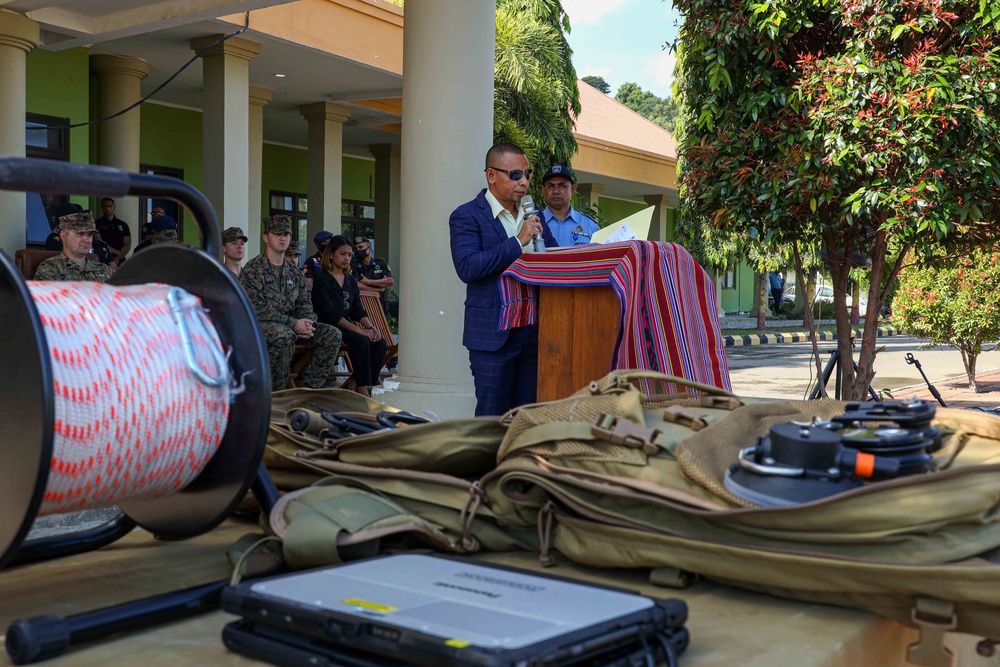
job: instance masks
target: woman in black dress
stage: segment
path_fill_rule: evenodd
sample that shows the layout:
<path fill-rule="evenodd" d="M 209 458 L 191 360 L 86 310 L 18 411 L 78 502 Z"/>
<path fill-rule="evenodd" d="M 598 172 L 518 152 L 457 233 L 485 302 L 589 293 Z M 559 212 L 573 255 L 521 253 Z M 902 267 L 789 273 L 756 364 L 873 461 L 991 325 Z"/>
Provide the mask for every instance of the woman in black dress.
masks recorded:
<path fill-rule="evenodd" d="M 349 273 L 354 250 L 350 240 L 341 235 L 332 237 L 321 258 L 322 271 L 316 274 L 312 292 L 313 305 L 320 322 L 335 326 L 342 332 L 343 340 L 348 346 L 347 352 L 354 370 L 352 377 L 355 383 L 355 391 L 364 396 L 370 396 L 369 387 L 377 385 L 387 345 L 376 328 L 371 323 L 361 302 L 358 281 Z"/>

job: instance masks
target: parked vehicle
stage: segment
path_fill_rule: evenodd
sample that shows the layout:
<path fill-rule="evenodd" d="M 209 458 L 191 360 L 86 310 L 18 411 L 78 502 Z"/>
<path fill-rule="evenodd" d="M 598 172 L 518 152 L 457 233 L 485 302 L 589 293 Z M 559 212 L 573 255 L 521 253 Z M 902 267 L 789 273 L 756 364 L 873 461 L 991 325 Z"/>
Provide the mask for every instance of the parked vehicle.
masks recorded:
<path fill-rule="evenodd" d="M 832 304 L 834 294 L 832 286 L 826 285 L 821 285 L 816 288 L 815 301 Z M 782 302 L 794 301 L 795 297 L 795 287 L 794 285 L 787 288 L 783 294 Z M 861 294 L 859 300 L 859 307 L 862 312 L 867 308 L 867 295 Z M 851 294 L 848 294 L 846 300 L 848 308 L 852 307 L 853 300 Z"/>

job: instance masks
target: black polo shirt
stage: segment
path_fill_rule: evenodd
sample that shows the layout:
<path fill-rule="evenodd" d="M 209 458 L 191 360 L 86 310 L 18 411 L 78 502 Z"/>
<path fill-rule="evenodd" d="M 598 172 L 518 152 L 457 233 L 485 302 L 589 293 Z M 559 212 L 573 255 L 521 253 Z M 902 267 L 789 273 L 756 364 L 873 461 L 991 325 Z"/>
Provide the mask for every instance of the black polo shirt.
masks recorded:
<path fill-rule="evenodd" d="M 115 217 L 110 220 L 103 216 L 95 221 L 98 232 L 101 234 L 101 239 L 116 250 L 121 250 L 124 245 L 124 237 L 131 237 L 130 229 L 127 223 Z"/>

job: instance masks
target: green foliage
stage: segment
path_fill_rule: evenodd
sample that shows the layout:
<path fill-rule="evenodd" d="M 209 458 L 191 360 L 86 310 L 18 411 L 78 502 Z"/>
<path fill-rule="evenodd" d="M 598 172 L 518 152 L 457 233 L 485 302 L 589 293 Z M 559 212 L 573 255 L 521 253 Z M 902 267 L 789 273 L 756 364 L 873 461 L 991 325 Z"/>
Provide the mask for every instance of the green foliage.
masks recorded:
<path fill-rule="evenodd" d="M 494 142 L 507 141 L 523 146 L 533 167 L 539 174 L 554 164 L 570 165 L 578 146 L 572 133 L 574 123 L 572 114 L 579 114 L 580 107 L 576 73 L 571 60 L 572 52 L 566 39 L 570 21 L 561 6 L 560 0 L 498 0 L 496 17 L 496 53 L 494 99 Z"/>
<path fill-rule="evenodd" d="M 869 240 L 880 227 L 902 242 L 940 241 L 947 237 L 982 236 L 974 223 L 999 217 L 997 192 L 1000 185 L 1000 38 L 975 17 L 981 0 L 791 0 L 741 1 L 722 9 L 711 0 L 679 0 L 686 17 L 682 30 L 683 96 L 695 120 L 683 141 L 685 202 L 681 215 L 707 217 L 717 229 L 745 232 L 753 226 L 767 239 L 784 240 L 828 230 Z"/>
<path fill-rule="evenodd" d="M 574 196 L 573 206 L 578 212 L 582 213 L 593 220 L 598 224 L 599 228 L 603 228 L 609 226 L 611 222 L 602 212 L 600 205 L 596 203 L 591 204 L 588 198 L 578 194 Z"/>
<path fill-rule="evenodd" d="M 822 245 L 830 256 L 838 326 L 848 330 L 846 296 L 852 254 L 862 250 L 873 260 L 868 301 L 876 311 L 909 249 L 926 258 L 939 249 L 959 253 L 1000 240 L 1000 61 L 1000 3 L 985 0 L 675 0 L 685 17 L 678 42 L 679 94 L 683 105 L 679 153 L 683 170 L 679 224 L 691 235 L 711 239 L 713 249 L 758 247 L 773 251 L 795 240 L 814 247 Z M 866 336 L 861 349 L 859 386 L 867 386 L 874 357 L 874 336 Z M 853 366 L 845 364 L 844 381 L 854 382 Z M 842 354 L 851 352 L 842 340 Z"/>
<path fill-rule="evenodd" d="M 963 351 L 963 359 L 971 360 L 970 384 L 975 384 L 975 361 L 987 345 L 1000 339 L 1000 254 L 984 251 L 978 251 L 960 257 L 951 265 L 927 264 L 904 268 L 900 275 L 900 283 L 893 302 L 893 324 L 915 336 L 929 339 L 933 345 L 946 345 Z"/>
<path fill-rule="evenodd" d="M 606 95 L 610 95 L 611 89 L 610 85 L 603 77 L 594 75 L 583 76 L 581 80 L 590 85 L 601 92 Z"/>
<path fill-rule="evenodd" d="M 673 97 L 661 98 L 649 91 L 645 91 L 636 83 L 627 82 L 621 85 L 614 98 L 625 106 L 672 133 L 675 131 L 679 110 L 677 100 Z"/>

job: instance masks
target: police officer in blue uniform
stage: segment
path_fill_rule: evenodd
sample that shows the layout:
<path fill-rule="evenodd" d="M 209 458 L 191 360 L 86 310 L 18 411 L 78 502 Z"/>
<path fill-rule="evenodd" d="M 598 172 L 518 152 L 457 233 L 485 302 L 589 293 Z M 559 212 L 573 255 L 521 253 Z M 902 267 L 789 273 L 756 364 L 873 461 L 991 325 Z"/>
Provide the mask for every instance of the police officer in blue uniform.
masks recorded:
<path fill-rule="evenodd" d="M 543 218 L 560 247 L 591 243 L 591 235 L 599 229 L 596 222 L 573 208 L 571 204 L 573 196 L 577 191 L 575 175 L 568 167 L 554 165 L 547 170 L 542 178 L 543 190 L 547 206 L 542 213 Z"/>
<path fill-rule="evenodd" d="M 317 248 L 317 252 L 307 258 L 304 263 L 303 269 L 303 273 L 306 279 L 307 289 L 311 291 L 314 278 L 318 273 L 322 272 L 321 261 L 322 255 L 327 246 L 334 235 L 331 231 L 323 230 L 315 235 L 313 239 L 314 243 Z"/>
<path fill-rule="evenodd" d="M 394 284 L 394 279 L 388 263 L 384 259 L 372 257 L 372 240 L 359 236 L 354 239 L 355 255 L 352 265 L 352 272 L 358 281 L 359 285 L 379 292 L 383 310 L 386 309 L 388 289 Z"/>

